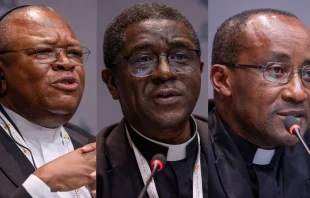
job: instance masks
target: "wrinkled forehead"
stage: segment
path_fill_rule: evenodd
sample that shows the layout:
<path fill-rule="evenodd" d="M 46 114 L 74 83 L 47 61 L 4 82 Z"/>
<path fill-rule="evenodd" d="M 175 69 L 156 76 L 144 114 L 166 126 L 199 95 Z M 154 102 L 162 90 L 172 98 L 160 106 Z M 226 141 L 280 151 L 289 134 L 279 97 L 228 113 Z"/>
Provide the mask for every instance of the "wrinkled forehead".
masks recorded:
<path fill-rule="evenodd" d="M 14 14 L 9 20 L 3 28 L 4 28 L 5 37 L 7 37 L 10 44 L 14 43 L 16 45 L 34 41 L 32 39 L 40 39 L 44 40 L 45 38 L 49 42 L 57 42 L 58 39 L 64 35 L 68 41 L 74 43 L 78 43 L 76 36 L 67 22 L 59 15 L 53 11 L 45 11 L 35 9 L 31 9 L 23 12 L 19 12 Z"/>
<path fill-rule="evenodd" d="M 191 39 L 190 32 L 186 26 L 182 23 L 177 22 L 173 20 L 161 19 L 149 19 L 147 20 L 141 21 L 137 23 L 132 24 L 127 27 L 124 32 L 125 42 L 125 46 L 131 49 L 138 48 L 152 48 L 160 46 L 182 47 L 189 48 L 195 48 L 195 46 Z"/>

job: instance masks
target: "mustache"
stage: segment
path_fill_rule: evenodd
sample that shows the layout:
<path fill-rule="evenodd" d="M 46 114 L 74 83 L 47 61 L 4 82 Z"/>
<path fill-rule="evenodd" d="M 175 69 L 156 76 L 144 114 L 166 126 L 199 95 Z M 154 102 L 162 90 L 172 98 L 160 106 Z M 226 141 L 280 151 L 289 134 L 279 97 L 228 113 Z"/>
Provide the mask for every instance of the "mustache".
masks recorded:
<path fill-rule="evenodd" d="M 175 82 L 172 82 L 168 81 L 157 85 L 151 89 L 151 92 L 154 92 L 159 90 L 168 89 L 172 89 L 177 90 L 184 94 L 185 92 L 184 87 L 182 87 L 178 86 Z"/>

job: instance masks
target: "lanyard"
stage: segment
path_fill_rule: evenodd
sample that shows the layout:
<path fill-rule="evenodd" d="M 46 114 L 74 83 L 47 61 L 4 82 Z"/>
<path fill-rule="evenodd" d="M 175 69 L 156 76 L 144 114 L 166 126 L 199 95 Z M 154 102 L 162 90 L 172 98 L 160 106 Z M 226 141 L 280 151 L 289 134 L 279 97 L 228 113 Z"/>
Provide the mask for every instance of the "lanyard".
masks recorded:
<path fill-rule="evenodd" d="M 33 166 L 35 167 L 34 161 L 32 159 L 32 154 L 29 152 L 30 150 L 27 145 L 25 141 L 22 137 L 17 131 L 7 118 L 3 114 L 0 110 L 0 115 L 1 119 L 0 120 L 0 124 L 1 126 L 8 135 L 10 137 L 16 141 L 17 142 L 20 144 L 16 144 L 19 148 L 24 154 L 28 159 Z M 68 153 L 74 150 L 72 143 L 68 134 L 62 127 L 61 130 L 61 132 L 62 142 L 66 149 Z M 12 136 L 12 138 L 9 132 L 10 129 Z M 9 126 L 9 130 L 8 128 Z"/>
<path fill-rule="evenodd" d="M 36 170 L 34 159 L 25 141 L 20 134 L 1 111 L 0 112 L 0 125 L 8 135 L 18 147 L 24 154 L 28 159 L 29 161 L 33 166 Z M 62 126 L 61 129 L 61 134 L 62 142 L 65 147 L 67 151 L 67 153 L 74 151 L 74 148 L 70 138 L 68 134 Z M 80 197 L 80 188 L 74 191 L 75 195 L 76 198 Z M 18 142 L 18 144 L 15 143 Z M 10 134 L 11 131 L 11 136 Z"/>
<path fill-rule="evenodd" d="M 198 143 L 198 150 L 193 173 L 193 198 L 201 198 L 203 197 L 202 184 L 201 167 L 200 158 L 201 147 L 200 149 L 200 139 L 198 131 L 197 133 L 196 131 Z M 134 151 L 135 157 L 137 161 L 138 165 L 144 185 L 145 185 L 151 174 L 151 171 L 147 161 L 146 160 L 137 148 L 131 139 L 131 138 L 128 131 L 127 126 L 125 126 L 126 132 L 128 139 L 129 142 Z M 154 179 L 152 177 L 152 180 L 149 185 L 147 189 L 148 194 L 150 198 L 159 198 L 156 188 Z"/>

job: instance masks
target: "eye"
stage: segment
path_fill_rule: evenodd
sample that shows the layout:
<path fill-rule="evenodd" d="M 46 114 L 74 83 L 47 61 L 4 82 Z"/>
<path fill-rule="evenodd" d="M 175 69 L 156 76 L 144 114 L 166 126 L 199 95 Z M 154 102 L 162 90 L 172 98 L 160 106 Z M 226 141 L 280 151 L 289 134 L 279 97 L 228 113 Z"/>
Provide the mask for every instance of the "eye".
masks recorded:
<path fill-rule="evenodd" d="M 129 64 L 134 65 L 138 64 L 138 65 L 142 64 L 146 64 L 154 62 L 155 58 L 156 59 L 154 55 L 153 56 L 149 54 L 137 53 L 139 54 L 134 54 L 131 56 L 130 56 L 129 60 Z"/>
<path fill-rule="evenodd" d="M 186 51 L 178 51 L 176 52 L 175 52 L 169 55 L 169 59 L 179 63 L 185 62 L 191 59 L 189 58 L 191 57 L 189 53 Z"/>
<path fill-rule="evenodd" d="M 137 57 L 136 62 L 148 62 L 153 61 L 153 58 L 151 56 L 147 55 L 143 55 L 140 57 L 141 56 Z"/>
<path fill-rule="evenodd" d="M 305 68 L 303 71 L 303 80 L 309 82 L 310 80 L 310 68 Z"/>
<path fill-rule="evenodd" d="M 272 75 L 282 75 L 287 73 L 288 71 L 288 67 L 290 67 L 283 63 L 274 63 L 270 65 L 268 65 L 266 69 L 269 74 Z"/>
<path fill-rule="evenodd" d="M 54 49 L 51 47 L 41 47 L 39 48 L 38 48 L 35 50 L 38 61 L 39 60 L 49 59 L 49 58 L 53 57 L 54 53 Z"/>
<path fill-rule="evenodd" d="M 67 50 L 67 56 L 70 57 L 82 57 L 83 53 L 82 51 L 74 50 Z"/>
<path fill-rule="evenodd" d="M 36 49 L 37 56 L 38 55 L 45 55 L 52 54 L 54 52 L 52 48 L 44 48 L 40 49 Z"/>
<path fill-rule="evenodd" d="M 272 71 L 275 73 L 282 73 L 282 68 L 280 67 L 275 67 L 277 66 L 273 67 L 272 66 Z"/>

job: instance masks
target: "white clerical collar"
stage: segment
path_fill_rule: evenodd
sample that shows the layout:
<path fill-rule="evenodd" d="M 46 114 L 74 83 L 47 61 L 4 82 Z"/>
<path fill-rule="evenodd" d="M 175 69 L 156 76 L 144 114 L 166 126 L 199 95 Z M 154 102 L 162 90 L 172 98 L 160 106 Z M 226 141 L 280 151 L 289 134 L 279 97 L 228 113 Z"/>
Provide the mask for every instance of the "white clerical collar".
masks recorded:
<path fill-rule="evenodd" d="M 197 130 L 197 124 L 193 116 L 191 114 L 191 118 L 193 121 L 195 131 L 193 137 L 192 135 L 191 139 L 184 143 L 175 145 L 163 143 L 149 138 L 145 136 L 139 132 L 132 126 L 130 125 L 135 132 L 139 135 L 147 140 L 159 145 L 163 146 L 168 148 L 167 159 L 167 161 L 177 161 L 186 158 L 186 149 L 187 145 L 191 143 L 195 138 L 198 131 Z M 126 129 L 127 131 L 127 128 Z"/>
<path fill-rule="evenodd" d="M 275 149 L 270 150 L 266 150 L 264 149 L 258 148 L 255 154 L 254 158 L 252 162 L 254 164 L 261 165 L 265 165 L 270 164 L 271 161 L 275 153 Z"/>
<path fill-rule="evenodd" d="M 18 128 L 22 136 L 40 141 L 40 142 L 44 142 L 49 143 L 47 142 L 52 142 L 55 137 L 56 135 L 57 137 L 55 138 L 61 138 L 60 133 L 61 135 L 61 130 L 62 126 L 57 128 L 46 128 L 35 124 L 27 120 L 5 106 L 1 104 L 3 108 L 14 122 Z"/>

